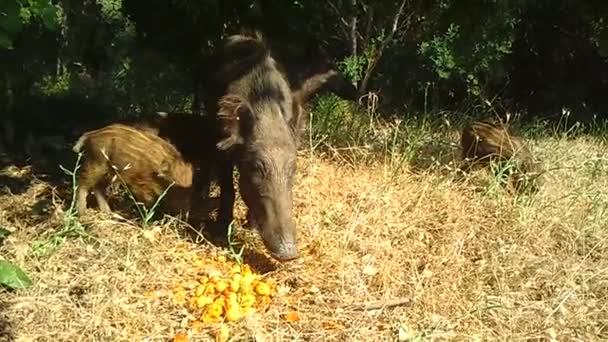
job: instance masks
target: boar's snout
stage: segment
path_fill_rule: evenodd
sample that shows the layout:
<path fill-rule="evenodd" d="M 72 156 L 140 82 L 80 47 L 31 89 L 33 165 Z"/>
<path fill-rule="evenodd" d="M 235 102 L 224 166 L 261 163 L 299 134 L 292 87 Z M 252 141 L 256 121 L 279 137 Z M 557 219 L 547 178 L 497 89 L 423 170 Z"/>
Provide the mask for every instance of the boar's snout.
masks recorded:
<path fill-rule="evenodd" d="M 291 189 L 281 187 L 278 190 L 277 185 L 283 183 L 271 179 L 258 183 L 255 176 L 244 170 L 240 178 L 240 191 L 243 199 L 249 210 L 248 214 L 259 232 L 266 248 L 274 258 L 280 261 L 288 261 L 298 258 L 300 254 L 297 245 L 297 234 L 296 225 L 292 216 L 292 198 Z M 267 191 L 259 191 L 263 189 Z"/>
<path fill-rule="evenodd" d="M 261 229 L 261 233 L 264 244 L 272 256 L 274 258 L 283 262 L 293 260 L 300 257 L 295 231 L 295 224 L 291 223 L 286 227 L 277 227 L 274 229 L 262 226 Z"/>

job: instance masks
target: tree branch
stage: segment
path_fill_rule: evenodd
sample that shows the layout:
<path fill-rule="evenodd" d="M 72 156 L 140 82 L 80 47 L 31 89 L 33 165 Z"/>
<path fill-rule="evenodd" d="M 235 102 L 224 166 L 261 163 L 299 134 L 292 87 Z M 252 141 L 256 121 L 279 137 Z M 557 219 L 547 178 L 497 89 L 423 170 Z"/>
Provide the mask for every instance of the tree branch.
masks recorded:
<path fill-rule="evenodd" d="M 407 0 L 403 0 L 400 5 L 397 12 L 394 17 L 390 33 L 382 42 L 377 52 L 372 61 L 369 61 L 365 74 L 364 78 L 359 88 L 359 95 L 363 95 L 366 91 L 373 72 L 377 66 L 379 61 L 381 58 L 386 47 L 393 38 L 398 28 L 399 22 L 402 15 L 404 11 Z"/>
<path fill-rule="evenodd" d="M 327 3 L 334 11 L 337 17 L 338 16 L 340 20 L 340 21 L 343 25 L 342 29 L 345 36 L 348 36 L 348 31 L 347 31 L 350 26 L 348 22 L 342 17 L 341 13 L 334 3 L 332 1 L 328 1 Z"/>
<path fill-rule="evenodd" d="M 397 298 L 399 299 L 386 300 L 357 304 L 347 305 L 343 307 L 345 310 L 362 311 L 367 311 L 376 310 L 384 308 L 389 308 L 398 306 L 409 305 L 413 302 L 408 298 Z"/>
<path fill-rule="evenodd" d="M 351 51 L 353 56 L 357 56 L 358 53 L 357 24 L 358 21 L 356 8 L 357 6 L 357 0 L 351 0 L 352 12 L 352 16 L 351 20 L 350 27 Z"/>
<path fill-rule="evenodd" d="M 369 44 L 369 42 L 371 38 L 371 34 L 373 26 L 374 16 L 374 7 L 368 7 L 366 6 L 367 13 L 366 20 L 366 28 L 364 33 L 364 37 L 362 39 L 362 45 L 361 50 L 364 51 L 366 50 Z"/>

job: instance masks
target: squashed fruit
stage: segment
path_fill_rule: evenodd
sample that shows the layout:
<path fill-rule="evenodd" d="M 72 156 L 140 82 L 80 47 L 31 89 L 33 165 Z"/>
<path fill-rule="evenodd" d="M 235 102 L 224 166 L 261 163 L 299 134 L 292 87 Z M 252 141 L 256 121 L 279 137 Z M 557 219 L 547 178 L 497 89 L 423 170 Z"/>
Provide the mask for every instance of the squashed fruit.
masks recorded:
<path fill-rule="evenodd" d="M 270 295 L 270 288 L 267 284 L 260 282 L 256 285 L 255 289 L 256 293 L 263 296 L 267 296 Z"/>
<path fill-rule="evenodd" d="M 183 334 L 179 333 L 175 335 L 172 341 L 175 342 L 188 342 L 189 340 L 187 336 Z"/>
<path fill-rule="evenodd" d="M 225 325 L 221 325 L 219 329 L 216 333 L 216 342 L 227 342 L 229 338 L 229 328 Z"/>

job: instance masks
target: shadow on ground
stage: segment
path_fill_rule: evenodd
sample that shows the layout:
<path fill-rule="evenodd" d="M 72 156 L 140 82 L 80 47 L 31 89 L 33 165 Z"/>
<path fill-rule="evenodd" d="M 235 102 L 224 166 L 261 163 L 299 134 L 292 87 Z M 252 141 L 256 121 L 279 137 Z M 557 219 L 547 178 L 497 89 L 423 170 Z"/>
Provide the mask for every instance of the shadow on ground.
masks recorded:
<path fill-rule="evenodd" d="M 248 248 L 244 250 L 243 257 L 244 262 L 250 266 L 254 272 L 261 274 L 269 273 L 278 269 L 278 263 L 266 255 L 253 248 Z"/>
<path fill-rule="evenodd" d="M 31 181 L 29 177 L 24 176 L 20 177 L 8 175 L 0 175 L 0 195 L 10 194 L 17 195 L 26 192 L 30 185 Z"/>
<path fill-rule="evenodd" d="M 16 340 L 12 329 L 12 325 L 9 320 L 5 312 L 7 312 L 8 304 L 4 302 L 0 302 L 0 342 L 12 342 Z M 0 293 L 2 293 L 3 289 L 0 289 Z"/>
<path fill-rule="evenodd" d="M 188 227 L 182 230 L 185 238 L 195 243 L 209 243 L 230 252 L 230 241 L 232 244 L 232 249 L 236 255 L 243 249 L 242 256 L 244 262 L 250 265 L 254 271 L 262 274 L 273 271 L 277 269 L 277 264 L 275 260 L 260 251 L 265 249 L 261 243 L 257 231 L 244 220 L 238 217 L 234 217 L 233 229 L 231 241 L 228 240 L 228 234 L 226 225 L 216 220 L 220 202 L 218 197 L 210 197 L 206 202 L 198 206 L 192 210 L 188 219 Z"/>

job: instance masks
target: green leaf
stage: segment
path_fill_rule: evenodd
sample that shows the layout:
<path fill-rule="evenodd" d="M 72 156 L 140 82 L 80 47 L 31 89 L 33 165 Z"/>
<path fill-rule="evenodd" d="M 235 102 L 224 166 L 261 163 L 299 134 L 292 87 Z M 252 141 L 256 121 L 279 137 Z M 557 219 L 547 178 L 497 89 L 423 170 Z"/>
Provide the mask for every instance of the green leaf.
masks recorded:
<path fill-rule="evenodd" d="M 32 14 L 29 8 L 25 7 L 22 7 L 20 11 L 20 16 L 22 23 L 22 24 L 29 25 L 32 17 Z"/>
<path fill-rule="evenodd" d="M 0 10 L 0 26 L 9 36 L 14 35 L 20 32 L 22 28 L 22 24 L 20 14 L 20 6 L 14 1 L 9 0 Z"/>
<path fill-rule="evenodd" d="M 48 6 L 49 6 L 49 1 L 45 0 L 32 0 L 30 1 L 29 2 L 29 7 L 31 11 L 34 15 L 39 16 L 42 11 Z"/>
<path fill-rule="evenodd" d="M 0 30 L 0 48 L 8 49 L 12 49 L 13 48 L 12 44 L 12 40 L 10 38 L 7 34 Z"/>
<path fill-rule="evenodd" d="M 4 285 L 13 289 L 24 289 L 30 287 L 32 283 L 31 279 L 17 266 L 9 262 L 4 260 L 0 260 L 0 285 Z"/>
<path fill-rule="evenodd" d="M 3 228 L 0 228 L 0 242 L 1 242 L 7 237 L 12 233 L 8 230 Z"/>
<path fill-rule="evenodd" d="M 601 56 L 605 58 L 608 57 L 608 28 L 604 28 L 599 35 L 599 42 L 598 51 L 600 55 Z"/>
<path fill-rule="evenodd" d="M 57 14 L 57 9 L 56 7 L 51 5 L 47 7 L 42 10 L 40 15 L 45 27 L 50 30 L 53 30 L 57 28 L 58 21 Z"/>

